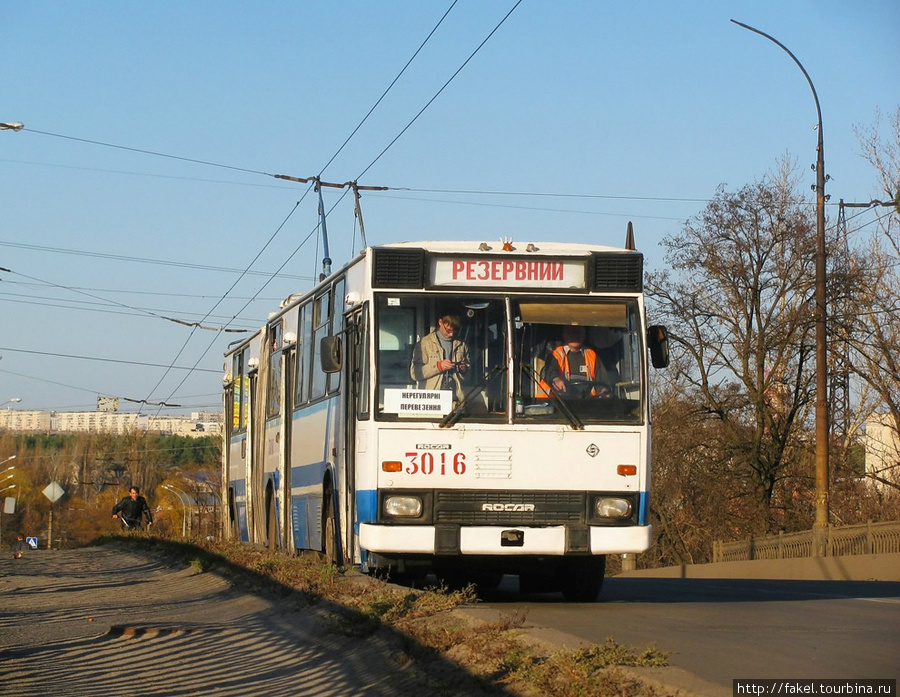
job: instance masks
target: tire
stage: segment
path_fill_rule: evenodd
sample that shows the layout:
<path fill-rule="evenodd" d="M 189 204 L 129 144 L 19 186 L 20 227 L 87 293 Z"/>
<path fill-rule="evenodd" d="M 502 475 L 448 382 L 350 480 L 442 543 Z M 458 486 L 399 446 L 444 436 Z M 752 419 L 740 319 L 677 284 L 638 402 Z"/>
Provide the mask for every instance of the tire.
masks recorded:
<path fill-rule="evenodd" d="M 240 541 L 240 532 L 238 526 L 237 513 L 234 493 L 233 489 L 229 488 L 228 493 L 228 519 L 229 536 L 232 541 Z"/>
<path fill-rule="evenodd" d="M 322 554 L 326 562 L 338 566 L 343 566 L 343 560 L 338 558 L 338 547 L 336 535 L 336 526 L 335 521 L 333 495 L 328 491 L 323 500 L 322 550 Z"/>
<path fill-rule="evenodd" d="M 499 572 L 479 572 L 472 575 L 471 580 L 475 585 L 478 592 L 496 590 L 500 585 L 503 578 L 503 574 Z"/>
<path fill-rule="evenodd" d="M 266 541 L 268 550 L 272 552 L 277 551 L 278 547 L 276 515 L 274 495 L 270 487 L 266 494 L 267 521 L 266 525 L 267 539 Z"/>
<path fill-rule="evenodd" d="M 586 603 L 595 601 L 602 588 L 604 577 L 606 561 L 606 555 L 592 557 L 583 557 L 575 558 L 564 564 L 561 570 L 562 574 L 561 590 L 566 601 L 571 602 Z"/>

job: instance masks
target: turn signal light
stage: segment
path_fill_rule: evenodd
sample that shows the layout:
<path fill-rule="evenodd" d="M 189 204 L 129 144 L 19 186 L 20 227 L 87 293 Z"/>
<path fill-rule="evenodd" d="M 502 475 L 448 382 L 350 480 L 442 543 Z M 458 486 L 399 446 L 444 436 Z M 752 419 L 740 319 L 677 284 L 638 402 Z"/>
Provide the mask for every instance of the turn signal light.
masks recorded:
<path fill-rule="evenodd" d="M 402 462 L 398 461 L 382 461 L 382 470 L 386 472 L 402 472 Z"/>
<path fill-rule="evenodd" d="M 621 476 L 633 476 L 637 474 L 637 465 L 626 465 L 620 464 L 617 468 L 617 474 Z"/>

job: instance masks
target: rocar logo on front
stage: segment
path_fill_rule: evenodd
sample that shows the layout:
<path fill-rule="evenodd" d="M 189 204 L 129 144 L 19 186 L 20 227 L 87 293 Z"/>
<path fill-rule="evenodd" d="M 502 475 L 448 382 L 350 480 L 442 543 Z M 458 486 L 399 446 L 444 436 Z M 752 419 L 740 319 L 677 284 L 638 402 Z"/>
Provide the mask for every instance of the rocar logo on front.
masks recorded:
<path fill-rule="evenodd" d="M 535 505 L 530 503 L 483 503 L 481 511 L 500 512 L 531 512 L 535 511 Z"/>

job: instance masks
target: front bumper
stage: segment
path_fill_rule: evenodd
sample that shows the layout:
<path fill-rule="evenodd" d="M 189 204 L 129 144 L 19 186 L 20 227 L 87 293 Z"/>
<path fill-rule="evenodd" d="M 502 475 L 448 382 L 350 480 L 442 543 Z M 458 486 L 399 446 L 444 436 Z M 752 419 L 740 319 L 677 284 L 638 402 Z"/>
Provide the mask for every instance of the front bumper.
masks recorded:
<path fill-rule="evenodd" d="M 440 554 L 481 555 L 542 555 L 639 553 L 649 549 L 652 537 L 652 526 L 598 527 L 573 528 L 561 525 L 544 527 L 504 526 L 444 526 L 382 525 L 362 522 L 359 526 L 359 541 L 361 548 L 374 553 L 428 555 Z"/>

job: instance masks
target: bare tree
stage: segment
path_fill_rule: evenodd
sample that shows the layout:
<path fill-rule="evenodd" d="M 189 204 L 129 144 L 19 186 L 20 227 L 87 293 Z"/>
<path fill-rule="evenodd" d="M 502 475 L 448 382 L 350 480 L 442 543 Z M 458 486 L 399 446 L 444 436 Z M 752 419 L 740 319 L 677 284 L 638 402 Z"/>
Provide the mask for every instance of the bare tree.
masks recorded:
<path fill-rule="evenodd" d="M 900 107 L 889 117 L 887 128 L 881 128 L 881 114 L 877 112 L 874 126 L 857 129 L 863 155 L 871 164 L 879 177 L 880 196 L 887 205 L 878 207 L 877 232 L 858 267 L 854 315 L 856 319 L 851 346 L 853 370 L 873 394 L 873 406 L 886 415 L 896 434 L 900 435 L 900 268 L 900 132 Z M 896 457 L 880 470 L 867 472 L 868 477 L 889 485 L 900 485 L 900 457 Z"/>
<path fill-rule="evenodd" d="M 798 501 L 796 484 L 784 481 L 793 470 L 801 473 L 811 451 L 804 427 L 810 415 L 814 385 L 813 310 L 815 231 L 812 209 L 798 198 L 789 166 L 786 162 L 779 172 L 732 193 L 721 187 L 702 213 L 687 222 L 682 232 L 663 240 L 669 271 L 650 275 L 647 290 L 669 327 L 676 359 L 674 372 L 685 386 L 685 397 L 693 406 L 694 422 L 716 421 L 716 437 L 703 455 L 709 479 L 726 477 L 732 492 L 731 513 L 746 520 L 756 533 L 781 529 L 803 501 Z"/>
<path fill-rule="evenodd" d="M 742 507 L 741 488 L 733 486 L 733 478 L 728 473 L 728 464 L 721 455 L 727 450 L 722 441 L 724 434 L 720 420 L 700 411 L 678 379 L 657 382 L 654 389 L 653 456 L 653 493 L 651 507 L 655 544 L 642 560 L 650 566 L 710 562 L 713 540 L 741 537 L 743 530 L 735 527 L 733 516 L 721 514 Z"/>

